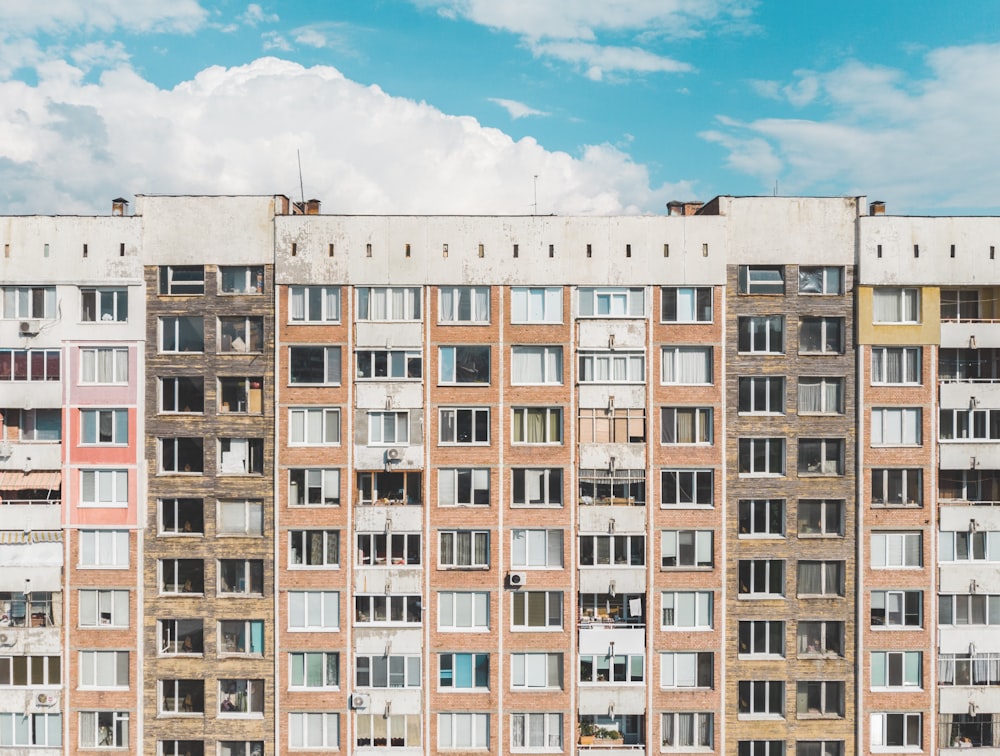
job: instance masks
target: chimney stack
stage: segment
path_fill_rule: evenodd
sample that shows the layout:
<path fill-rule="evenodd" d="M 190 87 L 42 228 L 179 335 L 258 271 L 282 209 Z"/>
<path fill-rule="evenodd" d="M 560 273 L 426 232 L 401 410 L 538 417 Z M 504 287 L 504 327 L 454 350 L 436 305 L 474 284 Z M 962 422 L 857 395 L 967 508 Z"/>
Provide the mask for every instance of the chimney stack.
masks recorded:
<path fill-rule="evenodd" d="M 306 201 L 305 206 L 305 215 L 320 215 L 321 200 L 313 198 Z"/>
<path fill-rule="evenodd" d="M 124 216 L 128 214 L 128 208 L 129 202 L 124 198 L 120 197 L 112 200 L 112 216 Z"/>
<path fill-rule="evenodd" d="M 872 201 L 870 204 L 869 212 L 871 216 L 881 215 L 885 215 L 885 202 L 881 201 Z"/>

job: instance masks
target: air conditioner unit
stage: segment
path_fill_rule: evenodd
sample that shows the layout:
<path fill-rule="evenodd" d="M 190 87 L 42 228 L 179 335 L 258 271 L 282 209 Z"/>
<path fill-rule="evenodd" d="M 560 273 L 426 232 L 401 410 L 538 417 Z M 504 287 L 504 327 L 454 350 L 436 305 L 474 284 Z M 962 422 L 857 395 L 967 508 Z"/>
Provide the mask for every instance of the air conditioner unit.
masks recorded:
<path fill-rule="evenodd" d="M 38 321 L 21 321 L 19 325 L 19 332 L 23 335 L 36 335 L 40 330 L 40 326 Z"/>
<path fill-rule="evenodd" d="M 511 587 L 523 587 L 526 583 L 526 573 L 522 572 L 512 572 L 508 574 L 508 582 Z"/>
<path fill-rule="evenodd" d="M 54 702 L 54 698 L 50 697 L 49 695 L 44 693 L 39 693 L 36 698 L 37 703 L 41 705 L 46 705 L 50 703 L 50 702 Z"/>
<path fill-rule="evenodd" d="M 386 455 L 387 460 L 392 461 L 398 461 L 400 457 L 400 453 L 399 449 L 395 448 L 391 448 L 387 450 Z"/>
<path fill-rule="evenodd" d="M 13 452 L 13 447 L 11 443 L 7 442 L 2 442 L 0 445 L 0 458 L 8 458 L 12 456 Z"/>
<path fill-rule="evenodd" d="M 4 633 L 0 633 L 0 645 L 7 645 L 10 641 L 9 635 Z"/>
<path fill-rule="evenodd" d="M 350 698 L 350 708 L 356 710 L 369 708 L 371 701 L 371 697 L 367 694 L 363 694 L 353 693 Z"/>

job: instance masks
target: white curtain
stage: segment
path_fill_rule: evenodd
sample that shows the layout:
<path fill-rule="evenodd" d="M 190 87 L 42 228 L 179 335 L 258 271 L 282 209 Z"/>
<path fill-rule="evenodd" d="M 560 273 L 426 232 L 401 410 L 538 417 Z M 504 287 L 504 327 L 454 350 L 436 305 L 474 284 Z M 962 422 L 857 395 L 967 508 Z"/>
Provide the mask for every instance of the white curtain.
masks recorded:
<path fill-rule="evenodd" d="M 305 320 L 305 289 L 302 287 L 293 287 L 291 291 L 291 316 L 292 320 Z"/>
<path fill-rule="evenodd" d="M 873 299 L 873 313 L 875 322 L 898 322 L 900 318 L 900 304 L 902 296 L 902 290 L 884 290 L 874 292 Z"/>

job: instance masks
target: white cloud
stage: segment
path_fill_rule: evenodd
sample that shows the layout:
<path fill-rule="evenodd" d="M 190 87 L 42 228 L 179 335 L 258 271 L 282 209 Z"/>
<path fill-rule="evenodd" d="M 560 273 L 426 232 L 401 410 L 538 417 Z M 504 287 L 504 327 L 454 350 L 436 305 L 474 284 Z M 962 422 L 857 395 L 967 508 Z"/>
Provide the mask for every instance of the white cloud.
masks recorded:
<path fill-rule="evenodd" d="M 263 49 L 267 51 L 273 50 L 277 50 L 285 52 L 291 51 L 292 47 L 288 41 L 281 33 L 274 31 L 268 31 L 261 34 Z"/>
<path fill-rule="evenodd" d="M 588 77 L 594 80 L 602 80 L 607 73 L 638 72 L 642 73 L 659 72 L 677 73 L 693 70 L 690 65 L 637 48 L 603 46 L 582 42 L 546 42 L 532 44 L 532 50 L 537 55 L 546 55 L 583 66 Z"/>
<path fill-rule="evenodd" d="M 518 119 L 530 116 L 548 116 L 550 113 L 533 108 L 519 101 L 501 98 L 486 98 L 490 101 L 504 108 L 512 119 Z"/>
<path fill-rule="evenodd" d="M 81 68 L 88 69 L 96 66 L 109 67 L 126 62 L 130 57 L 123 44 L 119 41 L 108 43 L 98 41 L 85 44 L 71 51 L 70 56 L 73 62 Z"/>
<path fill-rule="evenodd" d="M 983 208 L 995 211 L 1000 205 L 1000 186 L 993 178 L 1000 173 L 1000 153 L 996 150 L 995 135 L 1000 129 L 1000 45 L 977 45 L 933 50 L 924 57 L 928 74 L 920 79 L 897 70 L 851 62 L 827 73 L 801 72 L 795 82 L 763 89 L 772 94 L 779 94 L 794 105 L 807 103 L 826 112 L 812 119 L 771 117 L 744 123 L 721 119 L 721 128 L 701 135 L 727 149 L 733 168 L 771 180 L 779 176 L 784 191 L 818 193 L 863 193 L 894 199 L 897 208 Z"/>
<path fill-rule="evenodd" d="M 108 31 L 119 28 L 141 31 L 167 31 L 190 32 L 201 26 L 206 21 L 207 13 L 196 0 L 85 0 L 47 0 L 40 6 L 16 0 L 4 0 L 0 5 L 0 27 L 10 34 L 40 31 L 57 32 L 73 29 Z"/>
<path fill-rule="evenodd" d="M 259 23 L 275 23 L 279 21 L 279 15 L 265 12 L 261 5 L 254 3 L 250 3 L 247 7 L 246 11 L 240 16 L 240 21 L 247 25 L 256 27 Z"/>
<path fill-rule="evenodd" d="M 331 48 L 345 50 L 350 50 L 344 31 L 347 27 L 346 24 L 335 22 L 325 22 L 299 27 L 290 32 L 294 40 L 300 44 L 315 48 Z"/>
<path fill-rule="evenodd" d="M 538 175 L 539 212 L 592 214 L 660 212 L 666 199 L 696 194 L 689 184 L 653 186 L 646 168 L 612 145 L 587 146 L 579 156 L 546 150 L 530 137 L 516 141 L 499 130 L 484 127 L 473 118 L 448 115 L 432 107 L 347 80 L 336 69 L 320 66 L 309 68 L 271 57 L 235 68 L 211 67 L 170 90 L 160 89 L 126 66 L 103 73 L 98 83 L 85 83 L 81 71 L 63 63 L 41 69 L 37 86 L 14 81 L 0 82 L 0 200 L 5 212 L 106 212 L 105 201 L 129 193 L 299 193 L 295 150 L 301 150 L 306 194 L 320 197 L 329 212 L 426 213 L 525 213 L 532 209 L 532 175 Z"/>

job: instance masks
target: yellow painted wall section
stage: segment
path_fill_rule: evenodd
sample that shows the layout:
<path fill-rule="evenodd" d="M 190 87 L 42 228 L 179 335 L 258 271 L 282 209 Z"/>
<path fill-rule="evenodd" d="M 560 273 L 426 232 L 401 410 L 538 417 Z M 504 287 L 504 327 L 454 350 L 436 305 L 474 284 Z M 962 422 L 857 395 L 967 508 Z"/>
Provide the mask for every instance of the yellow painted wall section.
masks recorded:
<path fill-rule="evenodd" d="M 915 287 L 920 289 L 920 322 L 900 324 L 873 324 L 873 287 L 860 286 L 857 290 L 857 324 L 859 344 L 904 345 L 940 344 L 940 289 L 936 287 Z"/>

